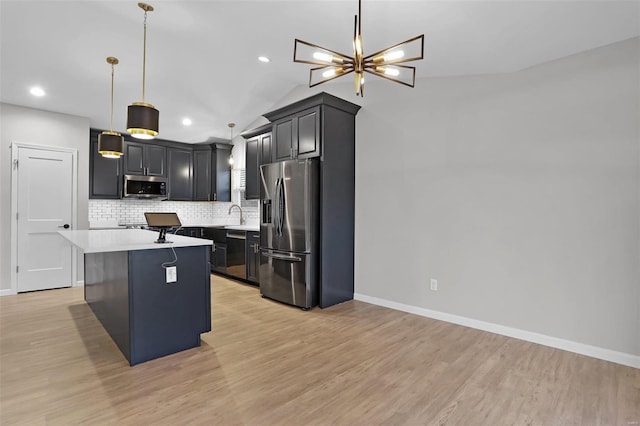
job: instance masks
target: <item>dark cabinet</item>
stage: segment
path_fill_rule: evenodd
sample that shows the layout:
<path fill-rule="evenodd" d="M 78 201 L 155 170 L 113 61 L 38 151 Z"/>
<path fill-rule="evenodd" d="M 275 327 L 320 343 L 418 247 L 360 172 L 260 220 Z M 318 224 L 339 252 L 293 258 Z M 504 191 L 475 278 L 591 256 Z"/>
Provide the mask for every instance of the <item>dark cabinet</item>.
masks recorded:
<path fill-rule="evenodd" d="M 212 186 L 213 182 L 212 175 L 212 151 L 210 147 L 202 149 L 199 148 L 193 151 L 193 175 L 194 179 L 193 192 L 193 201 L 209 201 L 213 200 Z"/>
<path fill-rule="evenodd" d="M 205 227 L 203 230 L 203 238 L 205 238 L 213 241 L 211 257 L 211 271 L 218 272 L 225 274 L 227 273 L 226 265 L 227 261 L 226 229 L 223 227 Z"/>
<path fill-rule="evenodd" d="M 231 170 L 228 164 L 232 145 L 222 143 L 195 145 L 157 139 L 150 143 L 141 143 L 125 139 L 123 156 L 119 159 L 105 159 L 97 152 L 97 138 L 101 130 L 91 128 L 90 139 L 90 184 L 89 197 L 95 199 L 122 199 L 123 175 L 134 175 L 166 177 L 169 200 L 198 201 L 231 201 Z"/>
<path fill-rule="evenodd" d="M 247 281 L 257 284 L 259 284 L 260 249 L 259 246 L 260 240 L 260 236 L 259 232 L 251 231 L 246 232 L 246 277 Z"/>
<path fill-rule="evenodd" d="M 181 227 L 181 228 L 177 230 L 176 234 L 190 237 L 199 238 L 203 238 L 204 236 L 203 228 L 201 227 Z"/>
<path fill-rule="evenodd" d="M 228 244 L 214 241 L 212 246 L 211 267 L 212 271 L 218 272 L 226 274 L 227 270 L 226 266 L 227 260 L 227 245 Z"/>
<path fill-rule="evenodd" d="M 102 157 L 98 152 L 98 136 L 101 132 L 97 130 L 91 129 L 90 136 L 90 164 L 89 199 L 118 199 L 122 198 L 122 159 L 112 159 Z"/>
<path fill-rule="evenodd" d="M 174 148 L 167 148 L 168 184 L 168 200 L 189 201 L 193 199 L 193 174 L 192 170 L 193 166 L 193 152 L 190 150 Z"/>
<path fill-rule="evenodd" d="M 125 141 L 124 146 L 124 174 L 141 175 L 166 177 L 166 148 L 162 146 Z"/>
<path fill-rule="evenodd" d="M 319 306 L 324 308 L 353 298 L 354 292 L 355 162 L 355 118 L 360 106 L 323 92 L 279 109 L 267 113 L 263 116 L 273 123 L 274 150 L 274 162 L 290 158 L 307 158 L 321 155 L 320 168 L 320 183 L 318 200 L 320 229 L 317 236 L 319 257 L 318 280 Z M 268 278 L 262 276 L 263 283 Z M 291 150 L 286 152 L 290 144 Z"/>
<path fill-rule="evenodd" d="M 243 134 L 243 137 L 248 138 L 246 142 L 245 160 L 246 182 L 245 199 L 260 199 L 260 166 L 272 162 L 272 135 L 271 130 L 272 126 L 270 124 Z M 257 135 L 255 133 L 262 133 Z"/>
<path fill-rule="evenodd" d="M 231 201 L 231 169 L 229 164 L 229 160 L 232 146 L 227 144 L 219 144 L 217 143 L 212 146 L 213 149 L 212 154 L 212 175 L 213 201 Z"/>
<path fill-rule="evenodd" d="M 320 107 L 313 107 L 297 113 L 291 116 L 280 119 L 274 122 L 273 127 L 274 146 L 273 147 L 273 161 L 280 161 L 298 158 L 302 159 L 320 156 L 321 152 L 320 141 Z"/>

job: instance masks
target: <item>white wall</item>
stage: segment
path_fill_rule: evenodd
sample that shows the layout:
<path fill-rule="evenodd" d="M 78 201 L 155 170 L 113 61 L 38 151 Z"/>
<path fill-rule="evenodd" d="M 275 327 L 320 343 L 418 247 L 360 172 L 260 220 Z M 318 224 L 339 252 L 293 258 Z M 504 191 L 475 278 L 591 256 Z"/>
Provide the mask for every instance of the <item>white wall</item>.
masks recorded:
<path fill-rule="evenodd" d="M 355 97 L 349 77 L 311 89 L 299 87 L 282 100 L 275 108 L 323 90 L 364 106 L 357 115 L 356 172 L 356 292 L 367 298 L 473 319 L 629 355 L 637 364 L 640 354 L 640 109 L 640 39 L 636 38 L 511 74 L 420 79 L 413 89 L 368 76 L 363 100 Z M 439 291 L 429 291 L 429 278 L 438 278 Z"/>
<path fill-rule="evenodd" d="M 0 240 L 0 290 L 10 289 L 10 258 L 11 248 L 10 243 L 11 169 L 10 146 L 12 142 L 19 142 L 50 146 L 73 148 L 78 149 L 78 182 L 77 189 L 78 209 L 76 229 L 87 229 L 88 225 L 87 203 L 88 199 L 89 119 L 80 117 L 28 108 L 4 103 L 0 103 L 0 162 L 0 228 L 2 232 Z M 78 264 L 78 279 L 81 280 L 84 275 L 82 257 L 79 253 Z"/>

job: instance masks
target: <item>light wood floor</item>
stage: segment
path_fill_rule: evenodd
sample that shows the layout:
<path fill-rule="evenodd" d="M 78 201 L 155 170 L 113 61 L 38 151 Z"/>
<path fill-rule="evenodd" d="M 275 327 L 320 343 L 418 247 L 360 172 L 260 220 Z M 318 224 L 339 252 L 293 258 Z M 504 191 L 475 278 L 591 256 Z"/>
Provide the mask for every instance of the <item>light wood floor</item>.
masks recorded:
<path fill-rule="evenodd" d="M 640 370 L 355 301 L 322 310 L 303 311 L 260 298 L 257 288 L 212 276 L 212 307 L 213 331 L 204 335 L 201 347 L 131 367 L 83 301 L 82 287 L 0 297 L 1 388 L 0 423 L 4 425 L 72 424 L 165 425 L 200 424 L 219 425 L 304 425 L 308 424 L 369 425 L 377 424 L 398 425 L 440 424 L 457 425 L 637 425 L 640 420 Z"/>

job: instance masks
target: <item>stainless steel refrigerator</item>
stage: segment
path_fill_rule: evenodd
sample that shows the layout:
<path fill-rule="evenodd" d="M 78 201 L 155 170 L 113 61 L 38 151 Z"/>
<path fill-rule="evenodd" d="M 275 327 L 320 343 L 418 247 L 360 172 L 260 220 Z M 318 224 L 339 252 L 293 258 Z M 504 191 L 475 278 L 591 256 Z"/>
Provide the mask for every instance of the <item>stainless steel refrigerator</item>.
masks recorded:
<path fill-rule="evenodd" d="M 318 304 L 318 226 L 319 165 L 316 159 L 306 160 L 291 160 L 261 166 L 260 259 L 260 290 L 262 295 L 275 300 L 307 309 Z"/>

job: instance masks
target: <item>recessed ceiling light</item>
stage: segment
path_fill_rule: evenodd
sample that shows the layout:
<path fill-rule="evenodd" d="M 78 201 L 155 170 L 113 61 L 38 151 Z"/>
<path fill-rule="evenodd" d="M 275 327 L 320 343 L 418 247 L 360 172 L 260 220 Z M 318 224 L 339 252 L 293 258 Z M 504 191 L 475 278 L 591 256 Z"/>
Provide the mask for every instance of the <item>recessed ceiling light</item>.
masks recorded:
<path fill-rule="evenodd" d="M 184 118 L 182 121 L 182 124 L 185 126 L 190 126 L 192 124 L 192 120 L 188 118 Z"/>
<path fill-rule="evenodd" d="M 270 62 L 270 59 L 268 57 L 264 56 L 259 56 L 258 59 L 260 61 L 266 63 Z"/>
<path fill-rule="evenodd" d="M 33 87 L 30 89 L 30 93 L 35 96 L 40 97 L 44 96 L 46 94 L 44 90 L 42 88 L 38 87 Z"/>

